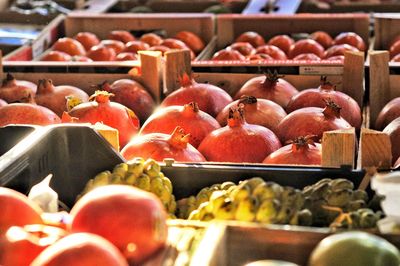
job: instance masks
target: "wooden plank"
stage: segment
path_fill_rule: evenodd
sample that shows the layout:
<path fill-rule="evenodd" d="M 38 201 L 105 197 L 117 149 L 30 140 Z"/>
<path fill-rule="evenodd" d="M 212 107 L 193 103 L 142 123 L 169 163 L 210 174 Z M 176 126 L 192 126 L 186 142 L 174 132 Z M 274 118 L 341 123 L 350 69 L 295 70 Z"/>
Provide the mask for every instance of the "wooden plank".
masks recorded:
<path fill-rule="evenodd" d="M 322 161 L 321 163 L 323 167 L 340 167 L 343 165 L 349 165 L 354 169 L 355 149 L 356 151 L 355 145 L 356 141 L 355 128 L 350 128 L 352 129 L 342 130 L 328 131 L 323 133 L 322 142 Z"/>
<path fill-rule="evenodd" d="M 374 49 L 379 50 L 389 50 L 389 46 L 391 42 L 396 36 L 400 35 L 400 16 L 397 14 L 374 14 L 374 33 L 375 37 L 374 44 Z"/>
<path fill-rule="evenodd" d="M 165 64 L 163 76 L 164 84 L 164 93 L 167 95 L 180 87 L 179 80 L 185 72 L 189 77 L 191 74 L 191 65 L 190 52 L 186 50 L 178 51 L 170 51 L 165 54 Z"/>
<path fill-rule="evenodd" d="M 389 68 L 388 64 L 389 60 L 389 53 L 386 51 L 369 51 L 370 65 L 369 72 L 370 80 L 369 96 L 370 112 L 370 123 L 374 127 L 376 119 L 378 115 L 381 110 L 390 99 L 390 91 Z"/>
<path fill-rule="evenodd" d="M 2 50 L 0 50 L 0 78 L 2 79 L 4 75 L 3 70 L 3 61 Z"/>
<path fill-rule="evenodd" d="M 162 54 L 158 51 L 140 51 L 139 53 L 141 68 L 141 80 L 144 86 L 146 86 L 156 101 L 157 102 L 159 101 L 161 96 L 162 91 L 162 65 L 161 60 Z"/>
<path fill-rule="evenodd" d="M 341 91 L 352 97 L 358 103 L 361 108 L 363 104 L 364 92 L 364 52 L 346 52 L 344 61 L 343 82 Z"/>
<path fill-rule="evenodd" d="M 382 132 L 364 128 L 362 128 L 361 131 L 360 144 L 359 155 L 361 159 L 360 162 L 360 168 L 371 167 L 376 167 L 379 169 L 390 169 L 392 165 L 392 158 L 390 137 L 386 134 Z"/>

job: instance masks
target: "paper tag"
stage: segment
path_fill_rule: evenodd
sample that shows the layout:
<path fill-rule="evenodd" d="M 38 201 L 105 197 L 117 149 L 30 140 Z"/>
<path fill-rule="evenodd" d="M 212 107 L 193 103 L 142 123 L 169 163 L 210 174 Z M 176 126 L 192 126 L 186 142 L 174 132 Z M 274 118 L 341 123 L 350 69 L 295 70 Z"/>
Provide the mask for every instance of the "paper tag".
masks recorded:
<path fill-rule="evenodd" d="M 342 75 L 343 73 L 343 67 L 341 66 L 300 66 L 299 69 L 299 74 L 302 75 Z"/>
<path fill-rule="evenodd" d="M 51 42 L 51 34 L 49 33 L 42 37 L 40 37 L 35 41 L 32 44 L 32 56 L 34 59 L 39 57 L 49 46 Z"/>

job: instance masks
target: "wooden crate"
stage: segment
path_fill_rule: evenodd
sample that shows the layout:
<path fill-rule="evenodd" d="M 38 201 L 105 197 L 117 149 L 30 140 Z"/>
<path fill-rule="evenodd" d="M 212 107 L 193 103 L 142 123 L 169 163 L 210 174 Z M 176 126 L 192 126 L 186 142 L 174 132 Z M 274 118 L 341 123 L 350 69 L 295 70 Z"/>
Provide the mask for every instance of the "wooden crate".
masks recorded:
<path fill-rule="evenodd" d="M 215 266 L 213 265 L 223 266 L 227 265 L 232 266 L 242 266 L 252 261 L 270 259 L 287 261 L 295 263 L 299 265 L 307 265 L 308 260 L 312 251 L 320 241 L 332 233 L 326 228 L 297 227 L 293 226 L 267 226 L 236 222 L 231 222 L 221 223 L 213 223 L 209 226 L 205 235 L 198 249 L 194 255 L 190 265 L 196 266 L 204 265 Z M 377 235 L 383 237 L 396 246 L 400 247 L 399 237 L 395 235 L 377 233 Z"/>
<path fill-rule="evenodd" d="M 95 33 L 101 39 L 106 39 L 110 31 L 115 30 L 127 30 L 132 32 L 141 34 L 153 31 L 165 31 L 166 36 L 172 36 L 178 32 L 184 30 L 191 31 L 199 36 L 207 43 L 213 42 L 214 32 L 214 27 L 213 16 L 210 14 L 129 14 L 101 14 L 75 11 L 66 16 L 59 17 L 43 30 L 42 37 L 35 42 L 37 49 L 33 49 L 31 58 L 13 56 L 12 58 L 4 58 L 7 60 L 30 60 L 39 58 L 41 54 L 51 47 L 56 40 L 62 37 L 72 37 L 82 31 L 87 31 Z M 198 60 L 208 53 L 209 48 L 207 47 L 197 56 Z M 25 50 L 24 53 L 30 53 Z"/>
<path fill-rule="evenodd" d="M 232 43 L 240 34 L 246 31 L 255 31 L 262 35 L 267 40 L 276 35 L 281 34 L 306 33 L 311 33 L 318 30 L 322 30 L 327 32 L 333 37 L 342 32 L 350 31 L 355 32 L 361 36 L 368 47 L 369 39 L 369 16 L 366 14 L 307 14 L 285 15 L 234 15 L 221 15 L 217 16 L 217 44 L 216 49 L 221 49 Z"/>
<path fill-rule="evenodd" d="M 331 4 L 325 7 L 318 6 L 317 4 L 312 1 L 306 2 L 308 1 L 303 1 L 301 5 L 298 10 L 299 13 L 337 13 L 360 12 L 370 13 L 373 12 L 400 12 L 400 4 L 395 0 L 390 1 L 380 2 L 374 1 L 376 2 L 370 1 L 331 1 Z"/>
<path fill-rule="evenodd" d="M 390 44 L 396 36 L 400 36 L 400 14 L 374 14 L 374 36 L 370 51 L 371 50 L 390 50 Z M 400 65 L 399 63 L 391 62 L 390 61 L 390 65 Z"/>
<path fill-rule="evenodd" d="M 261 75 L 265 69 L 259 67 L 257 72 L 253 73 L 249 73 L 245 71 L 235 73 L 223 72 L 214 73 L 197 71 L 195 67 L 191 68 L 190 59 L 188 52 L 183 51 L 167 52 L 163 74 L 164 76 L 164 97 L 173 91 L 179 88 L 179 77 L 184 73 L 190 73 L 192 69 L 197 82 L 207 82 L 218 86 L 224 89 L 233 97 L 243 84 L 248 80 L 253 77 Z M 362 108 L 364 88 L 363 81 L 364 62 L 362 53 L 347 53 L 344 65 L 341 70 L 333 74 L 327 75 L 329 80 L 333 83 L 338 85 L 338 90 L 342 91 L 353 97 L 359 104 Z M 334 132 L 338 134 L 331 135 L 327 134 L 325 145 L 325 157 L 323 154 L 323 165 L 326 166 L 338 167 L 343 164 L 354 166 L 354 158 L 356 157 L 354 144 L 355 140 L 355 132 Z M 294 85 L 298 90 L 302 90 L 319 86 L 321 73 L 308 75 L 299 73 L 285 75 L 285 79 Z M 328 145 L 336 140 L 338 141 L 335 146 Z M 279 66 L 275 68 L 279 71 Z"/>

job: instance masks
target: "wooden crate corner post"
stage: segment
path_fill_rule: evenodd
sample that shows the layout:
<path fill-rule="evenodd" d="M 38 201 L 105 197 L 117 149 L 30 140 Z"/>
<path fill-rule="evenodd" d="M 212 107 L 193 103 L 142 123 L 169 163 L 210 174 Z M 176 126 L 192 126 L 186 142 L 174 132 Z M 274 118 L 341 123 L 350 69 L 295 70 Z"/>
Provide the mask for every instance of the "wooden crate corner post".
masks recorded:
<path fill-rule="evenodd" d="M 388 134 L 379 131 L 363 128 L 361 130 L 360 144 L 359 161 L 359 168 L 363 169 L 367 167 L 376 167 L 379 169 L 390 169 L 392 164 L 392 160 L 391 145 L 390 138 Z"/>
<path fill-rule="evenodd" d="M 167 95 L 173 91 L 179 88 L 180 86 L 179 80 L 185 72 L 189 77 L 191 74 L 191 64 L 190 51 L 186 50 L 175 50 L 173 51 L 166 52 L 165 56 L 165 60 L 163 73 L 164 87 L 164 95 Z"/>
<path fill-rule="evenodd" d="M 356 139 L 355 128 L 351 128 L 351 129 L 329 131 L 323 132 L 322 145 L 322 160 L 321 165 L 324 167 L 340 167 L 343 165 L 349 165 L 354 169 Z"/>
<path fill-rule="evenodd" d="M 139 51 L 140 64 L 141 70 L 141 79 L 144 84 L 150 91 L 153 96 L 158 103 L 161 99 L 162 89 L 162 65 L 161 60 L 162 56 L 160 51 Z"/>
<path fill-rule="evenodd" d="M 389 64 L 389 55 L 388 51 L 369 51 L 370 64 L 369 71 L 370 80 L 369 93 L 370 117 L 370 122 L 372 126 L 374 126 L 378 115 L 380 111 L 390 99 L 391 95 L 390 94 Z"/>
<path fill-rule="evenodd" d="M 364 52 L 346 52 L 345 54 L 343 74 L 342 91 L 356 100 L 360 107 L 362 107 L 364 94 Z"/>

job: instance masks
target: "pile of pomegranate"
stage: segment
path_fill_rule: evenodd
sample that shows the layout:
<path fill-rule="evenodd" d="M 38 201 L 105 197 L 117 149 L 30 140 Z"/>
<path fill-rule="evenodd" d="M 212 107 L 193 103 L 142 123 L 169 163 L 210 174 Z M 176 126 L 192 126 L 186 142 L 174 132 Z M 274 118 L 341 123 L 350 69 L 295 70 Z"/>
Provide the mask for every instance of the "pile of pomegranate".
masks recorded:
<path fill-rule="evenodd" d="M 118 80 L 112 83 L 104 82 L 96 93 L 90 96 L 78 88 L 65 85 L 54 86 L 51 80 L 40 80 L 36 88 L 12 79 L 9 75 L 0 89 L 0 98 L 6 101 L 11 98 L 19 103 L 11 102 L 0 108 L 0 126 L 25 123 L 43 125 L 55 123 L 103 123 L 118 130 L 122 156 L 128 160 L 138 157 L 160 161 L 170 158 L 180 162 L 202 162 L 206 161 L 219 162 L 279 164 L 321 165 L 321 148 L 320 143 L 323 132 L 337 129 L 360 128 L 362 120 L 360 108 L 355 100 L 343 93 L 335 90 L 335 86 L 328 81 L 326 77 L 322 77 L 320 87 L 310 88 L 299 92 L 293 85 L 275 72 L 250 78 L 235 94 L 235 101 L 226 91 L 212 84 L 196 82 L 194 78 L 184 74 L 181 79 L 181 87 L 165 97 L 157 108 L 152 96 L 136 81 L 125 79 Z"/>
<path fill-rule="evenodd" d="M 301 39 L 296 41 L 288 35 L 277 35 L 266 41 L 263 36 L 256 32 L 248 31 L 241 34 L 236 38 L 232 44 L 223 49 L 218 51 L 213 55 L 212 60 L 238 60 L 243 61 L 274 60 L 285 60 L 289 59 L 296 60 L 336 60 L 343 61 L 345 51 L 365 51 L 366 47 L 364 40 L 357 34 L 353 32 L 344 32 L 339 34 L 334 38 L 326 32 L 322 31 L 311 32 L 306 39 Z"/>
<path fill-rule="evenodd" d="M 204 42 L 200 37 L 193 33 L 188 31 L 181 31 L 170 38 L 164 38 L 154 33 L 148 33 L 144 34 L 138 38 L 132 35 L 129 31 L 121 30 L 114 30 L 109 33 L 106 39 L 101 40 L 97 35 L 91 32 L 80 32 L 72 37 L 64 37 L 57 40 L 49 51 L 41 57 L 40 61 L 76 61 L 81 62 L 104 61 L 115 61 L 138 60 L 138 51 L 143 50 L 160 51 L 163 53 L 172 49 L 183 49 L 190 50 L 192 60 L 205 48 Z"/>

